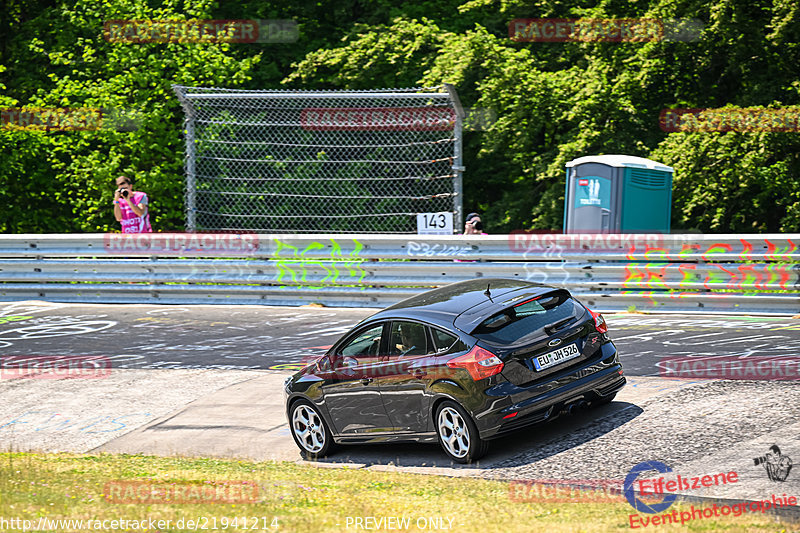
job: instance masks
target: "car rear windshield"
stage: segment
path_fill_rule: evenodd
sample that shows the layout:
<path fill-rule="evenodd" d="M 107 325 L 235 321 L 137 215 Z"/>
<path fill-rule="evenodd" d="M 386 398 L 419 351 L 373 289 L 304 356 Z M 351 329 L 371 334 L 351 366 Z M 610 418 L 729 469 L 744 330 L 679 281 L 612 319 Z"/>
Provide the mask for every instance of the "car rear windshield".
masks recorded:
<path fill-rule="evenodd" d="M 559 292 L 520 303 L 486 319 L 476 328 L 472 335 L 478 338 L 496 344 L 513 344 L 525 337 L 547 326 L 556 326 L 574 316 L 581 314 L 582 307 L 565 292 Z"/>

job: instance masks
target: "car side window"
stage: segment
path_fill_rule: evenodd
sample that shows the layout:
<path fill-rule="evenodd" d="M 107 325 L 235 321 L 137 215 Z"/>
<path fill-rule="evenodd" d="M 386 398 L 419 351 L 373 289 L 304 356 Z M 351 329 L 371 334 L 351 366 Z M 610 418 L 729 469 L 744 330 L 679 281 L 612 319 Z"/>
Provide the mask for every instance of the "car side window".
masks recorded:
<path fill-rule="evenodd" d="M 427 328 L 421 324 L 412 322 L 396 321 L 392 323 L 389 341 L 389 348 L 390 356 L 414 356 L 425 355 L 435 353 L 435 349 L 430 343 L 428 339 Z"/>
<path fill-rule="evenodd" d="M 435 328 L 432 328 L 433 336 L 436 347 L 436 352 L 441 353 L 446 351 L 459 339 L 455 336 Z"/>
<path fill-rule="evenodd" d="M 339 355 L 346 358 L 365 359 L 377 357 L 379 354 L 383 328 L 383 324 L 378 324 L 359 333 L 339 350 Z"/>

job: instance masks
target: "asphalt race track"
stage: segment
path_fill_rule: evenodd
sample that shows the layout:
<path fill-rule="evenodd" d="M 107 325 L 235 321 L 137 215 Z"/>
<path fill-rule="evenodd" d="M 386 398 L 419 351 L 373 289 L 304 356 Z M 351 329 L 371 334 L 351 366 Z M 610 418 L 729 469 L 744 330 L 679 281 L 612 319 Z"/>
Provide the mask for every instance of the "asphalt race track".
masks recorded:
<path fill-rule="evenodd" d="M 112 368 L 149 369 L 182 368 L 283 370 L 296 368 L 302 359 L 320 354 L 353 325 L 376 311 L 372 309 L 295 308 L 248 306 L 196 306 L 192 307 L 137 305 L 78 305 L 41 302 L 0 303 L 0 356 L 96 356 L 111 360 Z M 731 356 L 746 357 L 778 357 L 800 355 L 800 318 L 754 317 L 619 314 L 607 316 L 612 338 L 620 350 L 627 376 L 659 376 L 658 362 L 665 357 Z"/>
<path fill-rule="evenodd" d="M 0 303 L 0 357 L 90 356 L 111 366 L 101 379 L 4 379 L 0 376 L 0 445 L 4 449 L 19 449 L 233 456 L 257 459 L 302 460 L 290 436 L 283 411 L 281 381 L 304 359 L 323 353 L 342 333 L 375 310 L 241 306 L 70 305 L 41 302 Z M 629 383 L 613 403 L 494 441 L 488 456 L 478 464 L 464 467 L 450 464 L 436 445 L 357 446 L 344 448 L 327 462 L 376 469 L 400 468 L 419 472 L 515 479 L 620 480 L 637 463 L 649 460 L 665 462 L 677 474 L 692 476 L 736 470 L 740 480 L 736 484 L 686 492 L 723 498 L 764 499 L 775 493 L 800 495 L 800 469 L 777 486 L 754 461 L 776 443 L 785 455 L 800 462 L 800 387 L 796 380 L 755 377 L 748 380 L 677 379 L 664 372 L 672 359 L 699 361 L 739 360 L 780 361 L 800 357 L 800 320 L 787 317 L 708 316 L 619 314 L 606 316 L 612 338 L 618 346 Z"/>

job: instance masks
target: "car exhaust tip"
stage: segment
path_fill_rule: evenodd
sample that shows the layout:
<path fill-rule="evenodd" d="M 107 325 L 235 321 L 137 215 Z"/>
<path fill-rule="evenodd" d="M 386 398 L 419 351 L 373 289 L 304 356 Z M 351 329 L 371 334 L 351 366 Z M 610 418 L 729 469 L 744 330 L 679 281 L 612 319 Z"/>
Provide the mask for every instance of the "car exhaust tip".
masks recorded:
<path fill-rule="evenodd" d="M 582 400 L 565 405 L 561 410 L 561 414 L 568 415 L 572 415 L 576 414 L 579 410 L 585 410 L 590 409 L 591 405 L 588 401 Z"/>

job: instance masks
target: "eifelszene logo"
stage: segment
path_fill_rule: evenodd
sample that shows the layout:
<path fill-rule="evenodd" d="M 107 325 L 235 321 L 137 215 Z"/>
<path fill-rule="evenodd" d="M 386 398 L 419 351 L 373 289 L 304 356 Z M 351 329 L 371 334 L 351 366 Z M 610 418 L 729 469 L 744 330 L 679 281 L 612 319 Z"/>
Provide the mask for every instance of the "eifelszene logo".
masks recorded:
<path fill-rule="evenodd" d="M 645 503 L 637 497 L 634 490 L 634 486 L 640 474 L 644 472 L 655 471 L 662 473 L 669 473 L 673 470 L 664 463 L 657 461 L 645 461 L 634 466 L 629 472 L 625 478 L 623 487 L 625 497 L 632 507 L 638 511 L 651 514 L 655 514 L 663 512 L 671 506 L 677 498 L 677 494 L 665 493 L 663 498 L 660 502 L 652 503 Z"/>

